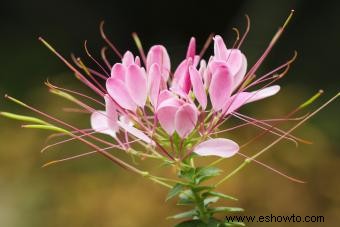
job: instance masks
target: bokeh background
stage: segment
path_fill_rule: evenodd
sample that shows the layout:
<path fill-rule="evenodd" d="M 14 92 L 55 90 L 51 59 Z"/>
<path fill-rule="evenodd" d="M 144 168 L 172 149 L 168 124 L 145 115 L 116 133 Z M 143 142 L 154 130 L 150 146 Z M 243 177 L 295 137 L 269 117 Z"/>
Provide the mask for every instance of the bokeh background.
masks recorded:
<path fill-rule="evenodd" d="M 242 111 L 258 118 L 274 118 L 285 114 L 322 88 L 326 93 L 300 115 L 315 109 L 339 91 L 339 71 L 340 31 L 338 25 L 340 18 L 340 1 L 214 1 L 111 1 L 107 2 L 93 1 L 46 1 L 38 0 L 33 1 L 0 1 L 0 95 L 9 94 L 79 126 L 89 127 L 86 115 L 62 112 L 62 107 L 71 107 L 69 103 L 49 94 L 43 83 L 47 78 L 57 84 L 86 91 L 72 76 L 65 66 L 36 39 L 42 35 L 66 57 L 72 52 L 87 59 L 82 45 L 86 38 L 94 55 L 98 56 L 99 47 L 104 44 L 99 35 L 98 26 L 101 20 L 105 19 L 107 33 L 122 52 L 130 48 L 136 52 L 130 34 L 134 31 L 138 31 L 146 50 L 154 43 L 161 43 L 167 46 L 174 65 L 184 56 L 189 38 L 196 35 L 200 47 L 210 32 L 221 33 L 230 47 L 235 37 L 231 29 L 236 26 L 242 31 L 245 25 L 244 13 L 251 17 L 251 30 L 242 48 L 248 58 L 249 64 L 254 63 L 291 10 L 295 9 L 296 13 L 286 31 L 258 72 L 266 72 L 290 58 L 296 49 L 299 55 L 288 76 L 281 80 L 282 90 L 277 96 L 246 108 Z M 164 218 L 181 210 L 173 202 L 164 203 L 167 190 L 117 167 L 110 162 L 96 155 L 48 168 L 41 168 L 42 164 L 49 160 L 87 151 L 88 147 L 76 142 L 62 145 L 43 154 L 38 151 L 45 145 L 46 132 L 22 129 L 18 122 L 0 118 L 0 226 L 8 227 L 73 226 L 133 227 L 172 226 L 173 222 Z M 336 226 L 340 222 L 339 139 L 339 101 L 336 101 L 299 129 L 295 134 L 313 141 L 313 145 L 296 145 L 283 141 L 259 159 L 293 176 L 306 180 L 307 184 L 293 183 L 258 165 L 252 164 L 224 185 L 220 190 L 239 198 L 239 202 L 234 202 L 229 205 L 245 207 L 247 215 L 325 215 L 326 224 L 289 223 L 289 226 Z M 242 143 L 260 131 L 250 127 L 225 135 Z M 0 99 L 0 110 L 30 113 L 4 99 Z M 267 135 L 263 140 L 254 144 L 244 152 L 250 155 L 275 138 Z M 221 167 L 227 171 L 242 161 L 237 157 L 223 163 Z M 153 163 L 141 162 L 139 167 L 168 174 Z M 283 223 L 249 223 L 249 226 L 287 226 Z"/>

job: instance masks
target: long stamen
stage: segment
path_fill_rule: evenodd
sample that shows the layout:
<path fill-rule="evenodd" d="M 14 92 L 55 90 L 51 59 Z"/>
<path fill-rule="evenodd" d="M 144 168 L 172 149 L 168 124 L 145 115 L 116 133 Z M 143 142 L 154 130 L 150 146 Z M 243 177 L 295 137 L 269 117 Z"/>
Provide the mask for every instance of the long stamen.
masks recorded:
<path fill-rule="evenodd" d="M 77 61 L 88 77 L 90 77 L 91 81 L 92 80 L 105 94 L 106 90 L 90 72 L 85 65 L 81 60 L 80 58 L 77 58 Z"/>
<path fill-rule="evenodd" d="M 240 48 L 244 41 L 246 37 L 250 30 L 250 19 L 248 15 L 246 14 L 245 16 L 247 23 L 246 29 L 237 47 L 237 49 L 241 49 Z"/>
<path fill-rule="evenodd" d="M 245 79 L 254 74 L 260 66 L 267 56 L 278 40 L 284 31 L 289 22 L 293 15 L 294 11 L 292 10 L 290 14 L 282 27 L 280 27 L 276 34 L 274 36 L 266 49 L 262 55 L 259 59 L 249 71 L 246 75 L 245 78 Z"/>
<path fill-rule="evenodd" d="M 139 38 L 138 34 L 135 32 L 133 32 L 132 35 L 133 38 L 138 50 L 139 50 L 142 60 L 145 66 L 147 65 L 146 58 L 146 56 L 143 48 L 142 43 Z"/>
<path fill-rule="evenodd" d="M 48 114 L 43 112 L 16 99 L 8 95 L 5 95 L 5 99 L 6 98 L 24 107 L 29 109 L 34 112 L 39 114 L 53 121 L 72 129 L 73 131 L 77 131 L 80 134 L 87 134 L 85 135 L 89 134 L 87 133 L 81 129 L 78 129 L 78 128 L 67 123 Z M 114 145 L 111 143 L 96 137 L 92 135 L 89 135 L 90 138 L 107 145 L 110 146 Z M 72 135 L 76 135 L 74 133 L 68 132 L 71 133 Z"/>
<path fill-rule="evenodd" d="M 65 107 L 61 109 L 65 112 L 72 113 L 76 113 L 87 114 L 91 113 L 90 111 L 82 109 L 76 108 Z"/>
<path fill-rule="evenodd" d="M 118 50 L 113 44 L 107 37 L 104 31 L 104 21 L 101 21 L 100 26 L 100 32 L 101 36 L 103 39 L 110 47 L 117 56 L 121 59 L 124 57 L 122 55 Z"/>
<path fill-rule="evenodd" d="M 252 125 L 264 130 L 265 130 L 275 135 L 279 136 L 283 135 L 273 131 L 272 129 L 268 128 L 265 127 L 260 125 L 256 122 L 248 120 L 234 113 L 232 115 L 239 119 L 249 123 Z M 296 147 L 298 144 L 295 139 L 291 138 L 286 136 L 287 137 L 283 137 L 286 139 L 291 141 L 295 143 Z"/>
<path fill-rule="evenodd" d="M 204 44 L 204 45 L 202 49 L 199 54 L 199 59 L 201 59 L 209 47 L 212 41 L 215 34 L 213 33 L 211 33 L 208 37 Z"/>
<path fill-rule="evenodd" d="M 101 56 L 108 69 L 111 70 L 112 67 L 108 60 L 106 55 L 107 47 L 103 47 L 101 50 Z"/>
<path fill-rule="evenodd" d="M 282 135 L 282 136 L 274 141 L 259 152 L 251 157 L 250 159 L 247 159 L 233 171 L 228 175 L 218 182 L 218 183 L 214 185 L 217 186 L 221 184 L 233 176 L 241 170 L 254 159 L 255 159 L 275 145 L 283 139 L 286 135 Z M 335 100 L 340 96 L 340 92 L 333 97 L 309 115 L 294 126 L 289 130 L 285 133 L 288 134 L 292 132 L 304 123 L 323 109 L 328 105 Z"/>
<path fill-rule="evenodd" d="M 106 105 L 101 102 L 91 97 L 80 92 L 78 92 L 73 90 L 60 87 L 57 86 L 51 83 L 47 80 L 45 83 L 45 85 L 49 87 L 50 88 L 51 88 L 64 91 L 67 92 L 83 97 L 92 101 L 100 105 L 106 107 L 104 106 Z"/>
<path fill-rule="evenodd" d="M 102 150 L 103 149 L 85 139 L 74 134 L 70 133 L 70 136 L 74 137 L 83 142 L 87 145 L 91 147 L 99 153 L 113 162 L 125 169 L 129 170 L 138 174 L 142 175 L 146 174 L 144 172 L 129 164 L 114 156 L 107 152 Z M 51 120 L 77 131 L 82 133 L 80 134 L 87 134 L 82 131 L 82 130 L 77 128 L 50 115 L 38 110 L 33 107 L 26 104 L 10 96 L 6 95 L 5 97 L 14 102 L 31 110 L 48 118 Z M 93 139 L 98 139 L 92 135 L 88 135 L 89 137 Z M 112 146 L 114 144 L 109 143 L 109 146 Z"/>
<path fill-rule="evenodd" d="M 323 94 L 323 90 L 319 90 L 318 92 L 305 102 L 289 113 L 287 114 L 285 118 L 288 118 L 292 116 L 297 112 L 305 107 L 309 105 L 313 102 Z M 268 131 L 265 131 L 260 134 L 259 134 L 253 138 L 249 140 L 249 141 L 242 145 L 243 147 L 247 146 L 258 139 L 264 136 L 267 132 Z M 280 123 L 278 121 L 278 123 L 273 125 L 273 127 Z M 309 115 L 309 114 L 305 117 L 307 118 Z"/>
<path fill-rule="evenodd" d="M 270 170 L 294 182 L 299 183 L 306 183 L 306 182 L 292 177 L 287 175 L 276 169 L 268 165 L 253 158 L 251 158 L 246 155 L 239 152 L 237 154 L 242 156 L 243 157 L 252 161 Z"/>
<path fill-rule="evenodd" d="M 48 43 L 41 37 L 37 38 L 51 51 L 62 61 L 66 64 L 66 66 L 72 70 L 75 74 L 77 78 L 94 91 L 98 94 L 103 97 L 104 95 L 104 93 L 93 84 L 72 65 L 60 54 Z"/>
<path fill-rule="evenodd" d="M 85 71 L 86 70 L 92 74 L 106 81 L 108 77 L 97 71 L 89 67 L 84 65 L 85 64 L 80 64 L 81 58 L 79 57 L 75 57 L 74 54 L 71 54 L 72 61 L 81 69 Z"/>
<path fill-rule="evenodd" d="M 110 77 L 109 71 L 108 73 L 103 66 L 92 56 L 88 49 L 87 44 L 87 40 L 85 40 L 84 44 L 84 48 L 86 53 L 90 59 L 94 61 L 97 66 L 108 76 L 106 77 Z"/>
<path fill-rule="evenodd" d="M 301 117 L 293 118 L 291 118 L 271 119 L 261 119 L 262 122 L 278 122 L 295 121 L 299 121 L 309 115 L 307 114 Z M 218 134 L 227 132 L 235 130 L 246 126 L 251 125 L 250 121 L 245 123 L 242 123 L 233 127 L 232 127 L 225 129 L 210 133 L 213 134 Z"/>
<path fill-rule="evenodd" d="M 280 133 L 285 133 L 285 131 L 278 128 L 274 125 L 272 125 L 258 119 L 253 118 L 239 113 L 234 113 L 234 114 L 246 119 L 250 120 L 250 121 L 258 123 L 263 125 L 267 127 L 269 127 L 268 130 L 268 132 L 273 132 L 270 130 L 275 130 L 279 132 Z M 293 135 L 289 134 L 288 137 L 293 139 L 302 143 L 309 144 L 311 144 L 311 142 L 305 140 L 297 137 Z"/>
<path fill-rule="evenodd" d="M 240 38 L 240 34 L 238 29 L 234 27 L 233 29 L 232 27 L 233 32 L 234 30 L 236 34 L 236 38 L 233 45 L 232 44 L 232 48 L 233 50 L 236 46 L 236 45 Z"/>

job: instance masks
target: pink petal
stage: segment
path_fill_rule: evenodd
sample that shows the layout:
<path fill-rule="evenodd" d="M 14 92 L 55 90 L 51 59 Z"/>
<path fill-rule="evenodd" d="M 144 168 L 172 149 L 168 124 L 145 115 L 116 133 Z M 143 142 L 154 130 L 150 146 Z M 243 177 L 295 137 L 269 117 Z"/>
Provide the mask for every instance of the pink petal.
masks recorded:
<path fill-rule="evenodd" d="M 170 135 L 174 134 L 175 128 L 175 116 L 178 109 L 181 104 L 181 103 L 178 99 L 174 98 L 169 98 L 160 103 L 157 110 L 156 115 L 163 129 Z"/>
<path fill-rule="evenodd" d="M 242 64 L 238 72 L 235 74 L 233 79 L 234 83 L 233 90 L 235 90 L 242 82 L 246 73 L 247 67 L 247 61 L 246 57 L 242 54 Z"/>
<path fill-rule="evenodd" d="M 189 68 L 190 77 L 193 88 L 193 91 L 197 100 L 200 104 L 201 106 L 204 111 L 207 105 L 207 97 L 202 80 L 202 78 L 199 73 L 197 69 L 191 66 Z"/>
<path fill-rule="evenodd" d="M 219 67 L 214 73 L 212 76 L 211 85 L 210 83 L 209 91 L 210 99 L 214 110 L 217 111 L 221 110 L 231 95 L 233 83 L 232 82 L 232 75 L 227 67 Z"/>
<path fill-rule="evenodd" d="M 252 102 L 266 98 L 272 96 L 276 94 L 280 91 L 280 86 L 278 85 L 274 85 L 272 86 L 257 90 L 257 91 L 250 92 L 251 96 L 247 103 Z"/>
<path fill-rule="evenodd" d="M 232 96 L 226 103 L 222 110 L 222 114 L 223 113 L 226 115 L 233 112 L 238 109 L 243 105 L 246 104 L 247 100 L 248 98 L 249 100 L 249 93 L 247 92 L 241 92 Z"/>
<path fill-rule="evenodd" d="M 196 147 L 193 152 L 199 155 L 204 156 L 209 156 L 211 155 L 226 158 L 230 157 L 234 155 L 239 151 L 239 147 L 238 144 L 231 140 L 222 138 L 219 138 L 215 139 L 211 139 L 203 142 L 196 146 Z"/>
<path fill-rule="evenodd" d="M 111 70 L 111 77 L 117 79 L 124 81 L 125 81 L 126 69 L 126 67 L 122 65 L 124 64 L 119 63 L 115 63 L 117 64 L 114 64 Z"/>
<path fill-rule="evenodd" d="M 139 139 L 140 139 L 145 142 L 149 144 L 154 144 L 150 137 L 149 137 L 141 131 L 142 130 L 137 129 L 129 124 L 122 121 L 118 121 L 119 126 L 132 135 Z"/>
<path fill-rule="evenodd" d="M 212 61 L 213 57 L 210 57 L 209 62 L 208 60 L 208 64 L 207 64 L 204 62 L 203 64 L 205 64 L 204 69 L 202 76 L 204 83 L 205 89 L 208 89 L 210 85 L 211 81 L 212 74 L 210 69 L 210 65 Z M 202 61 L 201 63 L 202 65 Z"/>
<path fill-rule="evenodd" d="M 200 62 L 200 67 L 198 71 L 199 71 L 201 78 L 204 78 L 204 74 L 207 69 L 207 64 L 205 60 L 203 58 Z"/>
<path fill-rule="evenodd" d="M 124 55 L 122 59 L 122 63 L 125 67 L 129 67 L 128 66 L 135 63 L 134 61 L 134 57 L 132 53 L 129 51 L 127 51 Z"/>
<path fill-rule="evenodd" d="M 159 94 L 160 90 L 161 80 L 162 78 L 160 69 L 157 63 L 155 63 L 150 67 L 149 74 L 149 84 L 150 82 L 149 89 L 149 94 L 151 103 L 155 108 L 157 105 L 157 101 Z"/>
<path fill-rule="evenodd" d="M 174 98 L 175 96 L 168 90 L 162 90 L 159 95 L 158 100 L 158 105 L 164 101 L 170 99 L 170 98 Z"/>
<path fill-rule="evenodd" d="M 266 88 L 251 92 L 241 92 L 236 94 L 231 97 L 223 108 L 222 112 L 226 114 L 226 115 L 233 112 L 238 109 L 242 106 L 248 103 L 252 102 L 269 97 L 270 96 L 274 95 L 279 92 L 281 86 L 275 85 Z"/>
<path fill-rule="evenodd" d="M 106 106 L 106 110 L 108 125 L 109 128 L 112 129 L 117 132 L 119 129 L 119 127 L 117 123 L 118 119 L 118 114 L 116 110 L 115 106 L 112 99 L 109 95 L 106 94 L 104 97 Z"/>
<path fill-rule="evenodd" d="M 190 93 L 189 92 L 191 88 L 191 85 L 189 71 L 189 64 L 190 66 L 192 61 L 190 57 L 190 59 L 187 59 L 183 60 L 177 68 L 174 74 L 172 86 L 177 87 L 186 93 Z"/>
<path fill-rule="evenodd" d="M 115 101 L 117 103 L 123 108 L 130 110 L 134 112 L 135 112 L 137 107 L 135 103 L 132 99 L 125 85 L 121 80 L 113 78 L 109 78 L 106 82 L 106 87 L 109 94 Z"/>
<path fill-rule="evenodd" d="M 94 111 L 91 115 L 91 127 L 94 131 L 112 136 L 113 137 L 117 136 L 116 135 L 116 132 L 108 126 L 108 122 L 106 114 L 106 112 L 102 111 Z"/>
<path fill-rule="evenodd" d="M 181 138 L 185 138 L 187 136 L 192 132 L 196 125 L 198 117 L 197 109 L 191 104 L 185 104 L 180 107 L 176 113 L 175 118 L 175 127 L 178 134 Z"/>
<path fill-rule="evenodd" d="M 129 93 L 132 99 L 138 106 L 143 107 L 144 107 L 147 97 L 147 85 L 146 74 L 143 68 L 142 68 L 135 64 L 131 64 L 128 68 L 127 70 L 126 81 L 126 86 Z"/>
<path fill-rule="evenodd" d="M 218 61 L 219 60 L 225 61 L 227 58 L 227 53 L 226 55 L 227 50 L 226 46 L 221 36 L 217 35 L 214 38 L 214 55 Z"/>
<path fill-rule="evenodd" d="M 194 37 L 193 36 L 190 40 L 187 51 L 186 58 L 190 58 L 194 59 L 196 51 L 196 41 Z"/>
<path fill-rule="evenodd" d="M 236 49 L 229 49 L 226 53 L 226 58 L 225 60 L 229 69 L 234 76 L 241 68 L 243 63 L 243 55 L 240 50 Z"/>
<path fill-rule="evenodd" d="M 170 58 L 165 47 L 161 45 L 156 45 L 151 47 L 147 55 L 147 71 L 149 71 L 152 64 L 157 63 L 161 69 L 163 78 L 166 82 L 168 80 L 171 66 L 170 62 Z"/>
<path fill-rule="evenodd" d="M 139 66 L 141 66 L 141 61 L 138 55 L 137 57 L 136 55 L 135 60 L 135 64 Z"/>

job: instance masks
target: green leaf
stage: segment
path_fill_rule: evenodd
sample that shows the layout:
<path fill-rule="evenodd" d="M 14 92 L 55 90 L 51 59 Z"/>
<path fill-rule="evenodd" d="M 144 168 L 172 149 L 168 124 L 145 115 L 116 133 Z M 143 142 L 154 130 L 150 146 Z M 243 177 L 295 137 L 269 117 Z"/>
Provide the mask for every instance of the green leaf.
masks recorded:
<path fill-rule="evenodd" d="M 197 184 L 201 183 L 203 181 L 215 176 L 218 176 L 221 172 L 221 170 L 219 168 L 211 166 L 212 167 L 208 167 L 200 168 L 198 169 L 197 176 L 195 180 Z"/>
<path fill-rule="evenodd" d="M 194 208 L 193 210 L 191 210 L 184 212 L 168 217 L 168 219 L 177 219 L 190 218 L 194 218 L 192 217 L 197 216 L 197 212 Z"/>
<path fill-rule="evenodd" d="M 237 201 L 238 199 L 234 197 L 221 193 L 212 191 L 207 192 L 203 193 L 202 197 L 203 196 L 204 197 L 209 195 L 216 196 L 220 197 L 220 198 L 232 200 Z"/>
<path fill-rule="evenodd" d="M 179 173 L 179 177 L 182 178 L 186 179 L 192 182 L 193 178 L 194 179 L 196 171 L 196 169 L 189 167 L 190 168 L 185 168 L 180 171 Z"/>
<path fill-rule="evenodd" d="M 236 207 L 214 207 L 216 208 L 211 208 L 209 211 L 212 213 L 227 212 L 240 212 L 244 211 L 244 209 Z"/>
<path fill-rule="evenodd" d="M 215 203 L 221 198 L 216 196 L 215 196 L 213 197 L 209 197 L 205 199 L 204 200 L 204 204 L 205 206 L 209 204 L 210 203 Z"/>
<path fill-rule="evenodd" d="M 193 204 L 195 199 L 193 193 L 190 189 L 189 189 L 182 191 L 179 195 L 179 200 L 178 205 L 189 205 Z"/>
<path fill-rule="evenodd" d="M 166 198 L 166 202 L 167 201 L 175 196 L 181 192 L 183 188 L 183 185 L 178 183 L 169 191 L 169 192 Z"/>
<path fill-rule="evenodd" d="M 31 122 L 34 123 L 47 125 L 48 123 L 44 121 L 37 118 L 28 116 L 15 114 L 6 112 L 0 112 L 0 115 L 11 119 L 27 122 Z"/>

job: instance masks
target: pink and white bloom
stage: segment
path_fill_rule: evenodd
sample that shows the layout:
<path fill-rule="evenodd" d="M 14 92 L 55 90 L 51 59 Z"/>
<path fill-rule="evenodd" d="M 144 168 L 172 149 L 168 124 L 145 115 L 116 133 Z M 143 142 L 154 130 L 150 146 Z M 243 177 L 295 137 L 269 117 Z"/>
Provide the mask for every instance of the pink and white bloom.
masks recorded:
<path fill-rule="evenodd" d="M 183 142 L 192 138 L 198 139 L 199 143 L 194 145 L 193 152 L 201 156 L 213 155 L 223 157 L 231 157 L 240 149 L 234 141 L 222 138 L 211 139 L 200 141 L 200 137 L 210 136 L 212 126 L 204 121 L 204 116 L 215 116 L 219 118 L 219 122 L 246 104 L 252 102 L 269 97 L 277 93 L 281 88 L 277 85 L 264 87 L 254 91 L 248 91 L 239 88 L 246 78 L 247 60 L 244 54 L 238 49 L 227 49 L 223 39 L 218 35 L 213 38 L 214 42 L 214 54 L 208 58 L 208 63 L 196 54 L 196 41 L 194 37 L 190 40 L 185 58 L 178 66 L 172 76 L 170 58 L 165 47 L 161 45 L 155 45 L 151 47 L 145 59 L 145 70 L 139 57 L 135 57 L 131 52 L 127 51 L 122 58 L 121 63 L 115 63 L 111 69 L 111 75 L 106 82 L 107 95 L 105 96 L 106 110 L 93 112 L 91 119 L 92 128 L 96 131 L 116 137 L 120 129 L 145 142 L 159 145 L 163 141 L 158 141 L 154 135 L 163 130 L 171 139 L 176 134 Z M 121 121 L 118 116 L 122 116 L 130 120 L 128 123 Z"/>

